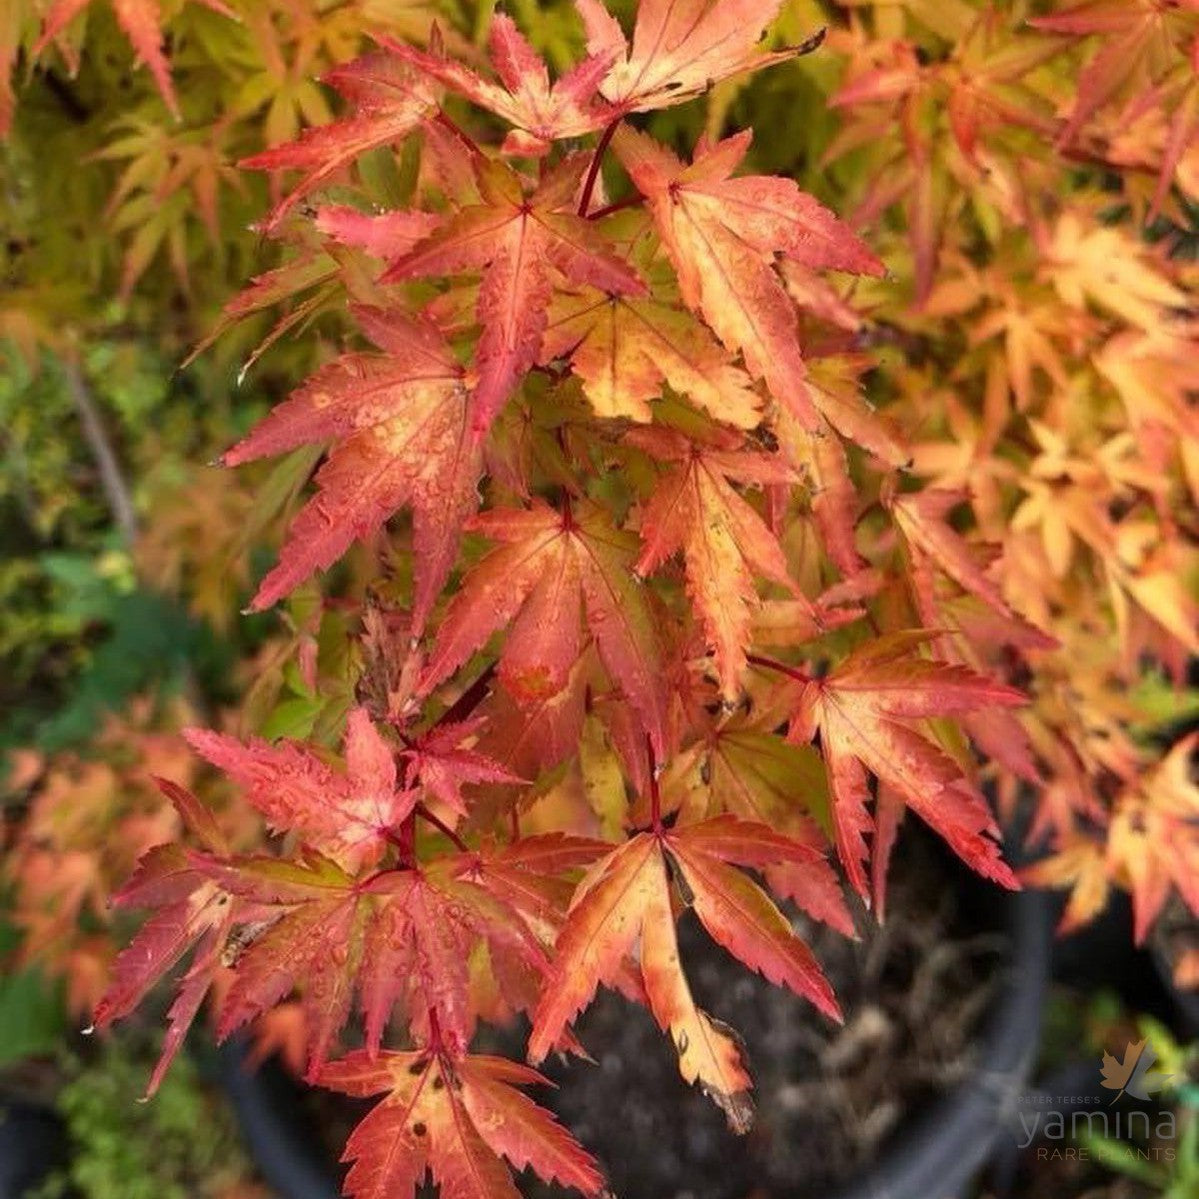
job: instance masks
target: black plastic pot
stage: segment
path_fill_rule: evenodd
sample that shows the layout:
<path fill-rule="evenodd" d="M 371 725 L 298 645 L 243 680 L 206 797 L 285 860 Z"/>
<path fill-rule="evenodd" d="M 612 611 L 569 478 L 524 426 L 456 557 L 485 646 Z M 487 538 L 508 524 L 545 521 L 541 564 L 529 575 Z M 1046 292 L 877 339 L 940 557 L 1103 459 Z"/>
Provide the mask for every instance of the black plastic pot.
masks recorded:
<path fill-rule="evenodd" d="M 1055 906 L 1053 897 L 1043 892 L 1027 891 L 1010 896 L 993 892 L 1003 904 L 1012 953 L 982 1029 L 976 1067 L 970 1077 L 907 1123 L 862 1178 L 829 1199 L 957 1199 L 989 1160 L 1014 1119 L 1016 1100 L 1027 1084 L 1038 1049 L 1042 1005 L 1049 976 Z M 311 1129 L 305 1126 L 295 1085 L 273 1063 L 248 1073 L 244 1043 L 233 1041 L 221 1050 L 218 1073 L 233 1103 L 248 1149 L 268 1182 L 283 1199 L 336 1199 L 339 1189 L 333 1166 L 319 1151 Z"/>
<path fill-rule="evenodd" d="M 1049 978 L 1055 910 L 1054 897 L 1044 892 L 1029 890 L 1005 898 L 1011 955 L 1000 990 L 993 1001 L 980 1036 L 980 1045 L 972 1075 L 905 1125 L 862 1178 L 829 1199 L 958 1199 L 989 1161 L 1014 1120 L 1017 1098 L 1027 1086 L 1039 1048 L 1042 1007 Z"/>
<path fill-rule="evenodd" d="M 68 1154 L 67 1134 L 61 1120 L 52 1110 L 23 1102 L 3 1100 L 0 1104 L 0 1199 L 20 1199 L 66 1162 Z"/>
<path fill-rule="evenodd" d="M 247 1150 L 269 1186 L 282 1199 L 339 1199 L 341 1189 L 329 1160 L 300 1107 L 296 1084 L 273 1059 L 257 1069 L 249 1065 L 247 1041 L 236 1037 L 218 1048 L 216 1063 L 217 1078 L 229 1098 Z"/>

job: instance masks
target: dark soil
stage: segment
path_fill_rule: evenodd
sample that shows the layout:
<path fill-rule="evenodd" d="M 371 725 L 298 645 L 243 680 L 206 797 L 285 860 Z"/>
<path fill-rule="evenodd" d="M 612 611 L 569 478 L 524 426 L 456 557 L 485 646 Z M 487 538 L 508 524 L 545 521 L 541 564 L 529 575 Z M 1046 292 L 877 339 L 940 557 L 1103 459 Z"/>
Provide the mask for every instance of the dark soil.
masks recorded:
<path fill-rule="evenodd" d="M 1013 1192 L 1021 1199 L 1161 1199 L 1157 1187 L 1121 1176 L 1080 1155 L 1080 1150 L 1067 1146 L 1059 1146 L 1056 1156 L 1034 1158 L 1030 1156 L 1020 1177 L 1019 1189 Z"/>

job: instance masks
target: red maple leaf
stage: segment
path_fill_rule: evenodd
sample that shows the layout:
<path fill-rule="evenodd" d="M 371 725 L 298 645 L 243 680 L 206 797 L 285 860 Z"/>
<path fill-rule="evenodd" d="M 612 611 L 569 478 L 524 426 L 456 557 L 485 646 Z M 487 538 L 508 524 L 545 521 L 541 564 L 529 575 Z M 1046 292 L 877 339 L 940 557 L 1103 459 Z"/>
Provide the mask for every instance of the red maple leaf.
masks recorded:
<path fill-rule="evenodd" d="M 302 744 L 287 741 L 271 744 L 255 737 L 245 744 L 234 738 L 202 729 L 186 729 L 185 736 L 194 749 L 245 789 L 246 798 L 264 814 L 274 829 L 297 831 L 305 843 L 349 871 L 376 862 L 400 823 L 409 815 L 420 797 L 418 790 L 399 787 L 394 749 L 379 735 L 365 709 L 357 708 L 350 713 L 345 738 L 346 771 L 339 772 Z"/>
<path fill-rule="evenodd" d="M 159 1058 L 147 1087 L 147 1095 L 153 1095 L 184 1040 L 211 985 L 235 922 L 236 906 L 229 894 L 194 868 L 184 846 L 172 842 L 152 849 L 142 857 L 133 876 L 112 898 L 114 906 L 157 909 L 117 957 L 110 984 L 92 1014 L 95 1028 L 103 1029 L 132 1012 L 160 978 L 193 949 L 192 960 L 179 985 L 178 993 L 168 1012 L 168 1026 Z M 185 789 L 165 779 L 154 780 L 176 808 L 185 827 L 212 854 L 227 854 L 230 848 L 208 810 Z"/>
<path fill-rule="evenodd" d="M 318 1080 L 327 1087 L 359 1097 L 389 1092 L 353 1131 L 346 1148 L 346 1158 L 353 1162 L 345 1183 L 352 1199 L 403 1199 L 416 1192 L 428 1171 L 447 1199 L 518 1199 L 519 1194 L 501 1157 L 515 1169 L 532 1168 L 539 1176 L 591 1195 L 603 1189 L 595 1164 L 553 1117 L 516 1090 L 514 1086 L 547 1084 L 537 1072 L 500 1058 L 479 1055 L 456 1057 L 430 1048 L 407 1052 L 386 1052 L 374 1057 L 360 1051 L 323 1067 Z"/>
<path fill-rule="evenodd" d="M 605 54 L 588 57 L 551 85 L 546 64 L 528 43 L 509 16 L 498 12 L 492 17 L 489 38 L 490 57 L 499 77 L 499 83 L 481 78 L 472 70 L 444 53 L 424 51 L 388 38 L 381 39 L 400 59 L 517 127 L 506 136 L 502 149 L 509 154 L 541 156 L 554 140 L 579 136 L 592 132 L 612 118 L 608 106 L 596 98 L 597 88 L 611 65 L 614 55 Z"/>
<path fill-rule="evenodd" d="M 1010 887 L 1018 885 L 1008 866 L 1002 861 L 996 839 L 999 830 L 984 798 L 966 780 L 959 765 L 914 725 L 921 720 L 995 706 L 1015 706 L 1027 701 L 1021 692 L 987 679 L 965 668 L 920 657 L 914 651 L 933 636 L 925 629 L 885 635 L 858 648 L 826 677 L 804 682 L 788 736 L 799 742 L 809 741 L 818 731 L 828 774 L 838 851 L 850 881 L 864 895 L 867 881 L 861 864 L 867 855 L 864 838 L 873 826 L 866 805 L 869 797 L 867 771 L 891 786 L 973 869 Z"/>
<path fill-rule="evenodd" d="M 149 68 L 163 100 L 177 120 L 181 116 L 167 61 L 163 51 L 162 17 L 158 0 L 112 0 L 112 7 L 120 26 L 132 45 L 138 60 Z M 66 28 L 94 0 L 55 0 L 44 18 L 40 37 L 33 50 L 34 57 L 38 56 L 47 44 L 59 36 Z M 196 0 L 211 10 L 236 21 L 237 15 L 220 0 Z"/>
<path fill-rule="evenodd" d="M 683 551 L 688 593 L 714 651 L 723 697 L 731 702 L 739 692 L 752 616 L 759 602 L 755 579 L 762 578 L 795 592 L 780 545 L 757 512 L 732 486 L 732 480 L 761 485 L 789 482 L 792 470 L 780 457 L 744 451 L 742 437 L 726 432 L 713 432 L 708 446 L 666 429 L 656 428 L 632 431 L 626 440 L 674 466 L 659 481 L 641 516 L 643 551 L 635 566 L 638 574 L 647 575 L 678 549 Z"/>
<path fill-rule="evenodd" d="M 486 721 L 482 717 L 461 722 L 440 722 L 424 734 L 407 739 L 401 758 L 406 763 L 410 781 L 419 783 L 430 795 L 461 815 L 466 815 L 467 809 L 462 790 L 465 785 L 490 783 L 519 784 L 522 779 L 467 743 L 473 741 Z"/>
<path fill-rule="evenodd" d="M 473 441 L 484 437 L 497 413 L 538 357 L 547 321 L 547 312 L 557 278 L 618 294 L 642 294 L 646 289 L 634 270 L 611 252 L 592 224 L 576 215 L 575 204 L 586 156 L 569 157 L 547 172 L 528 196 L 519 175 L 500 163 L 479 158 L 474 162 L 480 203 L 463 207 L 430 236 L 391 265 L 383 280 L 455 275 L 470 271 L 482 271 L 476 313 L 482 329 L 474 358 L 477 381 L 471 400 L 470 431 Z"/>
<path fill-rule="evenodd" d="M 335 177 L 337 173 L 374 148 L 402 141 L 438 112 L 434 91 L 394 54 L 378 51 L 328 71 L 323 79 L 353 105 L 353 114 L 326 125 L 307 129 L 297 141 L 271 148 L 240 161 L 240 167 L 268 171 L 303 170 L 304 178 L 278 203 L 263 223 L 268 232 L 275 229 L 298 200 Z"/>
<path fill-rule="evenodd" d="M 353 310 L 363 329 L 385 354 L 346 353 L 317 372 L 224 457 L 225 464 L 234 465 L 310 443 L 336 442 L 316 478 L 318 493 L 294 519 L 278 564 L 263 580 L 250 606 L 255 611 L 271 606 L 316 570 L 330 566 L 354 541 L 375 532 L 405 503 L 414 509 L 414 551 L 419 561 L 412 619 L 418 633 L 454 561 L 461 524 L 475 508 L 483 458 L 467 433 L 468 401 L 463 371 L 446 342 L 429 322 L 361 306 Z"/>
<path fill-rule="evenodd" d="M 264 857 L 222 859 L 194 854 L 194 865 L 224 891 L 241 899 L 245 948 L 236 961 L 235 976 L 220 1005 L 217 1032 L 221 1040 L 298 990 L 304 1011 L 309 1071 L 317 1071 L 329 1054 L 358 994 L 368 1052 L 376 1053 L 391 1015 L 398 1004 L 413 1028 L 427 1033 L 434 1020 L 446 1044 L 464 1052 L 474 1030 L 477 1006 L 472 1000 L 469 962 L 474 947 L 484 942 L 499 977 L 526 976 L 514 996 L 518 1009 L 548 968 L 547 952 L 515 907 L 468 879 L 458 878 L 452 862 L 439 861 L 429 868 L 384 869 L 366 877 L 354 877 L 328 859 L 311 852 L 300 864 Z"/>
<path fill-rule="evenodd" d="M 612 528 L 600 508 L 589 505 L 558 511 L 540 503 L 528 511 L 493 509 L 469 522 L 470 528 L 503 543 L 467 574 L 441 625 L 420 686 L 427 691 L 449 676 L 499 628 L 510 624 L 498 671 L 508 690 L 531 700 L 561 691 L 584 646 L 581 616 L 585 605 L 591 633 L 605 666 L 645 723 L 656 749 L 665 745 L 665 703 L 659 645 L 648 603 L 633 574 L 631 537 Z"/>
<path fill-rule="evenodd" d="M 587 29 L 588 49 L 593 56 L 614 63 L 601 86 L 602 95 L 620 112 L 645 111 L 682 103 L 730 76 L 755 71 L 816 49 L 823 39 L 823 30 L 797 46 L 767 53 L 758 46 L 765 30 L 781 8 L 781 0 L 643 0 L 638 6 L 631 47 L 618 23 L 600 0 L 575 0 Z"/>

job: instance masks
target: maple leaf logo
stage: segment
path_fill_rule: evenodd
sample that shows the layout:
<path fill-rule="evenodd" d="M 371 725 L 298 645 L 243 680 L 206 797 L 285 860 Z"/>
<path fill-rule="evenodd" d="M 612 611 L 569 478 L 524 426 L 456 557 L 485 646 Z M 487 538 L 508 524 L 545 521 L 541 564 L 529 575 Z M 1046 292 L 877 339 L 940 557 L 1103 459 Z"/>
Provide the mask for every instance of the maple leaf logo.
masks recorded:
<path fill-rule="evenodd" d="M 1160 1089 L 1170 1076 L 1151 1072 L 1158 1056 L 1146 1038 L 1128 1045 L 1122 1060 L 1104 1052 L 1101 1068 L 1101 1086 L 1118 1092 L 1110 1103 L 1114 1104 L 1124 1093 L 1147 1102 L 1151 1097 L 1151 1093 Z"/>

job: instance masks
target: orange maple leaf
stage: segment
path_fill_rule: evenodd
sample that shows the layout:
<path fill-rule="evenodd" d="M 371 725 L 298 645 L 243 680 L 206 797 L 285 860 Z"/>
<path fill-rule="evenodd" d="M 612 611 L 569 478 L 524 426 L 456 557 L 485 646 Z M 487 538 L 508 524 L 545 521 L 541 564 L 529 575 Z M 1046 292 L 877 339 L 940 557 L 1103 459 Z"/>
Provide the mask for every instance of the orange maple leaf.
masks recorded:
<path fill-rule="evenodd" d="M 676 270 L 684 303 L 708 322 L 730 351 L 741 353 L 751 374 L 765 380 L 772 394 L 808 429 L 816 428 L 817 413 L 804 381 L 807 371 L 798 345 L 796 308 L 774 266 L 775 255 L 794 259 L 802 265 L 879 275 L 883 266 L 839 219 L 788 179 L 760 176 L 730 177 L 749 149 L 751 134 L 747 131 L 700 150 L 688 167 L 665 146 L 627 127 L 621 127 L 613 139 L 614 149 L 650 208 L 658 233 Z"/>
<path fill-rule="evenodd" d="M 640 969 L 651 1013 L 674 1042 L 683 1078 L 698 1085 L 722 1107 L 733 1130 L 747 1132 L 752 1115 L 747 1093 L 751 1084 L 736 1039 L 695 1004 L 680 965 L 669 880 L 678 877 L 680 889 L 713 940 L 774 983 L 786 986 L 834 1019 L 841 1018 L 833 994 L 812 954 L 764 891 L 733 864 L 756 869 L 787 862 L 809 863 L 821 857 L 815 848 L 779 834 L 764 825 L 726 815 L 692 825 L 637 834 L 593 866 L 580 885 L 557 943 L 556 957 L 536 1011 L 529 1046 L 530 1061 L 539 1062 L 558 1041 L 568 1023 L 591 1001 L 600 983 L 615 984 L 634 945 L 640 939 Z"/>

